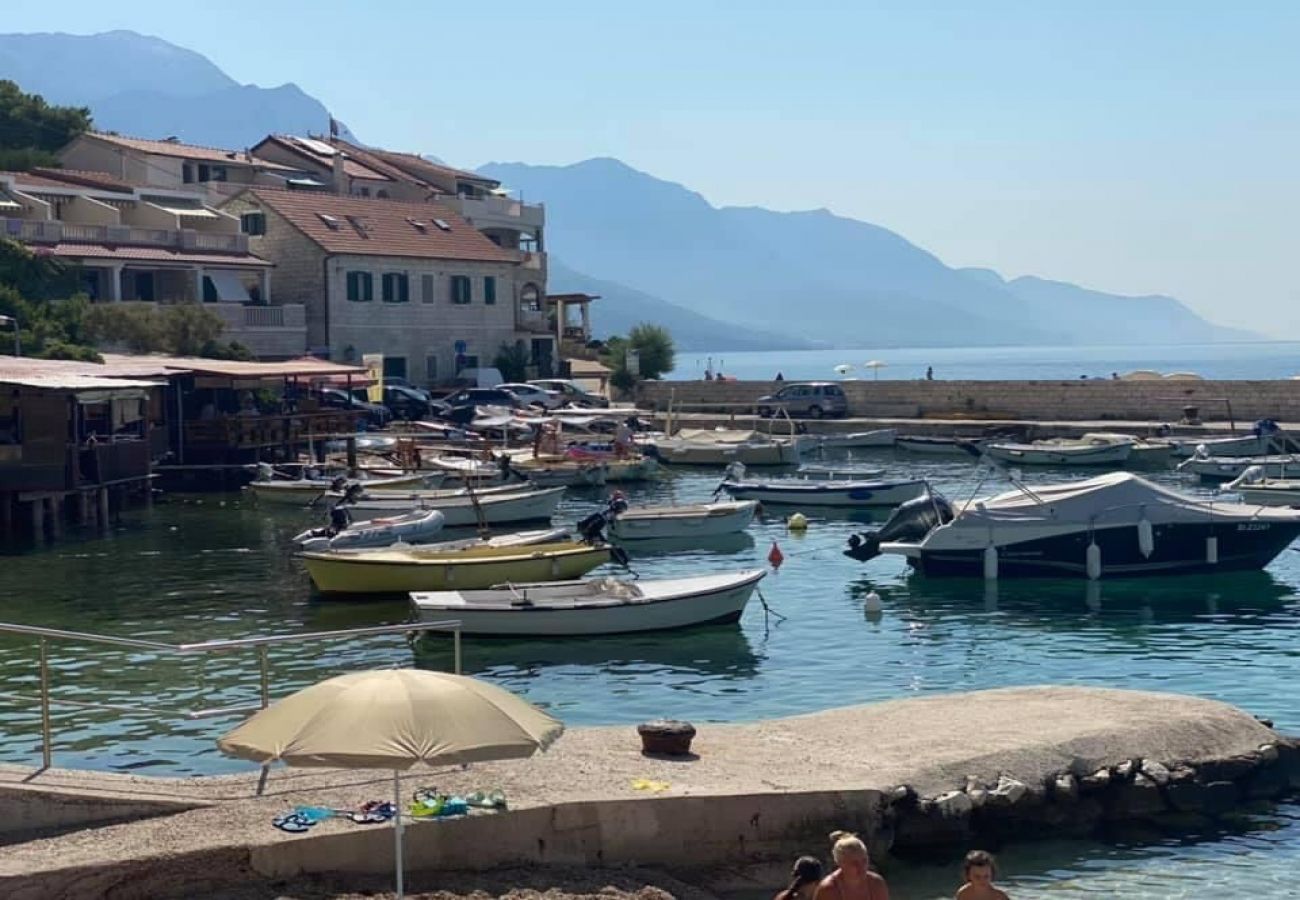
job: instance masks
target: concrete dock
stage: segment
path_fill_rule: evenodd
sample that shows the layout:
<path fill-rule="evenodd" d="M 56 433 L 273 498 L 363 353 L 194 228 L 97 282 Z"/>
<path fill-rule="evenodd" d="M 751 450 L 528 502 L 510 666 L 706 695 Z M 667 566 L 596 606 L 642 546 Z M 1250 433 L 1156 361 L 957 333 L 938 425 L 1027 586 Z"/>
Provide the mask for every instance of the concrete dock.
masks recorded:
<path fill-rule="evenodd" d="M 992 835 L 1082 833 L 1104 822 L 1169 819 L 1174 825 L 1227 811 L 1248 798 L 1279 796 L 1300 783 L 1300 749 L 1246 713 L 1221 703 L 1177 695 L 1064 687 L 1028 687 L 913 698 L 746 724 L 701 724 L 689 758 L 646 757 L 632 726 L 570 729 L 547 754 L 527 760 L 405 773 L 404 792 L 428 785 L 448 793 L 503 788 L 511 810 L 415 824 L 407 828 L 407 869 L 413 872 L 480 870 L 503 866 L 650 866 L 717 887 L 718 871 L 787 861 L 799 852 L 824 852 L 825 834 L 838 827 L 859 831 L 886 863 L 889 852 L 920 852 Z M 172 780 L 67 770 L 36 771 L 7 766 L 0 773 L 10 843 L 0 857 L 0 894 L 8 898 L 193 896 L 242 884 L 314 873 L 385 873 L 392 868 L 392 828 L 329 820 L 298 836 L 274 829 L 270 819 L 301 804 L 348 808 L 393 795 L 391 773 L 274 769 L 262 796 L 256 794 L 257 774 Z"/>

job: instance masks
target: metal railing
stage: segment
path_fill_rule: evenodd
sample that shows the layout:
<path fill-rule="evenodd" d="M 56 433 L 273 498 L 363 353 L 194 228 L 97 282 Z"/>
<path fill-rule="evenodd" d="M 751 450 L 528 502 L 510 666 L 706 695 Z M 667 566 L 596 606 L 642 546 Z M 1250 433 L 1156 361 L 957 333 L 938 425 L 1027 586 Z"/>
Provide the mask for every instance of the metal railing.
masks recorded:
<path fill-rule="evenodd" d="M 79 701 L 51 697 L 49 642 L 54 640 L 72 643 L 101 644 L 176 656 L 196 656 L 255 648 L 258 655 L 260 678 L 260 703 L 256 706 L 240 706 L 170 711 L 189 721 L 230 715 L 247 714 L 270 705 L 271 678 L 269 652 L 271 646 L 389 634 L 403 634 L 419 631 L 451 631 L 453 635 L 453 668 L 455 674 L 461 674 L 461 624 L 459 620 L 442 620 L 304 633 L 262 636 L 177 644 L 9 623 L 0 623 L 0 633 L 38 637 L 39 695 L 0 691 L 0 698 L 39 704 L 41 716 L 42 750 L 43 768 L 51 768 L 53 758 L 53 732 L 51 709 L 53 704 L 88 710 L 140 714 L 144 707 Z"/>

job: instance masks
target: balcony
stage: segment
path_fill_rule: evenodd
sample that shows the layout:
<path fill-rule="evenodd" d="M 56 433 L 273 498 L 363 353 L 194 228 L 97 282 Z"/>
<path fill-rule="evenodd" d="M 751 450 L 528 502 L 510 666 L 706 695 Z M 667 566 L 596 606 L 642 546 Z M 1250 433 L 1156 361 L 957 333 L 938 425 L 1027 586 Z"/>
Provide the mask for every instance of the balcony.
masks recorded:
<path fill-rule="evenodd" d="M 306 352 L 307 334 L 304 305 L 253 305 L 237 303 L 205 303 L 204 307 L 215 313 L 224 322 L 223 339 L 236 341 L 245 346 L 260 359 L 283 359 L 301 356 Z"/>
<path fill-rule="evenodd" d="M 248 237 L 241 233 L 207 233 L 184 229 L 179 231 L 164 229 L 143 228 L 121 225 L 94 225 L 65 222 L 0 218 L 0 234 L 27 243 L 47 243 L 72 242 L 132 246 L 159 247 L 178 250 L 239 254 L 248 253 Z"/>
<path fill-rule="evenodd" d="M 554 334 L 554 323 L 548 314 L 538 310 L 531 310 L 521 309 L 517 316 L 517 328 L 522 331 L 543 334 Z"/>
<path fill-rule="evenodd" d="M 480 198 L 438 196 L 437 200 L 455 209 L 477 228 L 499 227 L 531 231 L 544 227 L 545 214 L 543 206 L 526 204 L 506 196 L 493 196 Z"/>

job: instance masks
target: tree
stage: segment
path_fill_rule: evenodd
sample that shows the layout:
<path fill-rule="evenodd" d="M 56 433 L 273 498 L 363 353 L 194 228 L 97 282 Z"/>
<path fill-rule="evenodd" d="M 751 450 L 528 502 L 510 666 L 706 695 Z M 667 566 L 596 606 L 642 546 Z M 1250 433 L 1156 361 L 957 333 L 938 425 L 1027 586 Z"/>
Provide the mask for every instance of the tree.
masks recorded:
<path fill-rule="evenodd" d="M 522 382 L 526 380 L 529 361 L 528 351 L 522 345 L 501 343 L 492 365 L 500 371 L 505 382 Z"/>
<path fill-rule="evenodd" d="M 223 320 L 198 303 L 180 303 L 160 306 L 150 303 L 127 302 L 91 305 L 84 315 L 83 326 L 85 339 L 91 343 L 121 345 L 133 353 L 161 352 L 172 355 L 230 359 L 251 359 L 252 355 L 245 347 L 234 342 L 219 342 L 219 337 L 224 328 Z"/>
<path fill-rule="evenodd" d="M 78 135 L 90 129 L 92 122 L 90 110 L 86 108 L 51 106 L 40 95 L 24 93 L 14 81 L 0 80 L 0 169 L 24 171 L 38 165 L 58 165 L 56 152 Z"/>
<path fill-rule="evenodd" d="M 627 339 L 628 348 L 638 350 L 640 377 L 646 379 L 657 379 L 673 369 L 675 364 L 675 346 L 670 333 L 663 327 L 649 323 L 640 323 L 632 328 Z"/>

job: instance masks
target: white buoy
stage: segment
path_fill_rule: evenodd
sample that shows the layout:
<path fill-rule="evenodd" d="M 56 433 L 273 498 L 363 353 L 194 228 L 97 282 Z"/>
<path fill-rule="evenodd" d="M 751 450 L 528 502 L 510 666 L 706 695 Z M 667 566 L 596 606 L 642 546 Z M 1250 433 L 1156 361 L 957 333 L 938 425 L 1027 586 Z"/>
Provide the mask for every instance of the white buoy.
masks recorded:
<path fill-rule="evenodd" d="M 1218 563 L 1218 542 L 1216 536 L 1211 536 L 1206 538 L 1206 562 L 1213 565 Z"/>
<path fill-rule="evenodd" d="M 1100 578 L 1102 570 L 1101 559 L 1101 552 L 1099 547 L 1093 540 L 1088 546 L 1086 552 L 1086 574 L 1089 580 L 1095 580 Z"/>
<path fill-rule="evenodd" d="M 1144 558 L 1149 558 L 1154 551 L 1154 536 L 1152 523 L 1143 515 L 1137 525 L 1137 529 L 1139 549 Z"/>
<path fill-rule="evenodd" d="M 983 575 L 986 580 L 993 580 L 998 578 L 998 555 L 997 548 L 991 544 L 983 551 Z"/>
<path fill-rule="evenodd" d="M 798 532 L 805 531 L 808 527 L 808 520 L 806 516 L 800 512 L 795 512 L 788 517 L 787 522 L 787 529 L 793 532 Z"/>
<path fill-rule="evenodd" d="M 873 590 L 868 592 L 865 596 L 864 600 L 865 612 L 874 613 L 882 611 L 883 605 L 881 596 Z"/>

